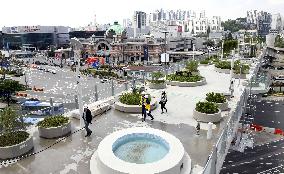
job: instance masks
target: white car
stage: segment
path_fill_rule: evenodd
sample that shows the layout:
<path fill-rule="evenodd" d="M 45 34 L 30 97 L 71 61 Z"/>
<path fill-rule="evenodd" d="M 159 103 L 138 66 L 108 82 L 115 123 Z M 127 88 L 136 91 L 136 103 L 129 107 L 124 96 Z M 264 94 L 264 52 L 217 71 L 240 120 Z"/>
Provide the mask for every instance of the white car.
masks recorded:
<path fill-rule="evenodd" d="M 279 81 L 284 81 L 284 75 L 280 75 L 274 78 L 276 79 L 274 80 Z"/>

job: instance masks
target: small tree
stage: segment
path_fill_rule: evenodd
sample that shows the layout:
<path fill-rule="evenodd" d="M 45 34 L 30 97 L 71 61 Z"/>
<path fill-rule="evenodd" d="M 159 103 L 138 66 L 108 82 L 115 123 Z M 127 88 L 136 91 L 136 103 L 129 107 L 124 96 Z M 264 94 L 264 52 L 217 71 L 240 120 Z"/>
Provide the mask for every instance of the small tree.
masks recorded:
<path fill-rule="evenodd" d="M 187 63 L 185 68 L 187 68 L 185 69 L 189 72 L 197 72 L 198 70 L 198 62 L 196 61 L 191 61 Z"/>
<path fill-rule="evenodd" d="M 10 80 L 1 80 L 0 83 L 0 97 L 3 97 L 4 99 L 8 104 L 8 107 L 10 102 L 11 96 L 11 95 L 15 93 L 17 91 L 25 90 L 25 89 L 24 85 L 20 84 L 18 81 Z"/>
<path fill-rule="evenodd" d="M 4 134 L 12 132 L 16 130 L 21 124 L 21 122 L 19 120 L 20 117 L 17 114 L 11 107 L 7 107 L 2 111 L 0 111 L 0 127 L 3 131 Z"/>

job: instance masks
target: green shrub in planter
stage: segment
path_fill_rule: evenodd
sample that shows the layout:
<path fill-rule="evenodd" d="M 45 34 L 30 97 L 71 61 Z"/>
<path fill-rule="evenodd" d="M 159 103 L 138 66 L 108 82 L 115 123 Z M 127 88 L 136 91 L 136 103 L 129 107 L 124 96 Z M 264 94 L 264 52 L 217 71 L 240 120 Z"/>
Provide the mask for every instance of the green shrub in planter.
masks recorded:
<path fill-rule="evenodd" d="M 69 118 L 67 117 L 65 117 L 61 115 L 59 116 L 52 116 L 44 118 L 44 120 L 43 120 L 39 122 L 38 122 L 37 126 L 45 128 L 56 127 L 57 127 L 67 124 L 69 122 Z"/>
<path fill-rule="evenodd" d="M 211 93 L 207 93 L 206 95 L 206 99 L 208 102 L 221 103 L 225 103 L 226 101 L 226 99 L 224 95 L 220 93 L 216 93 L 212 92 Z"/>
<path fill-rule="evenodd" d="M 201 64 L 207 65 L 207 64 L 211 63 L 210 59 L 203 59 L 205 60 L 201 60 L 200 63 Z"/>
<path fill-rule="evenodd" d="M 234 62 L 234 69 L 233 67 L 234 71 L 235 74 L 240 74 L 240 70 L 240 68 L 242 72 L 241 73 L 242 74 L 248 74 L 249 72 L 250 66 L 246 64 L 241 63 L 240 60 L 238 60 Z"/>
<path fill-rule="evenodd" d="M 140 105 L 141 95 L 140 93 L 136 92 L 128 92 L 130 93 L 125 93 L 120 96 L 119 99 L 120 102 L 127 105 Z M 152 96 L 148 95 L 150 101 L 151 101 L 151 97 Z"/>
<path fill-rule="evenodd" d="M 181 75 L 171 74 L 167 76 L 167 80 L 172 81 L 187 82 L 195 82 L 200 81 L 204 78 L 203 77 L 198 75 L 187 76 Z"/>
<path fill-rule="evenodd" d="M 160 79 L 164 77 L 164 74 L 159 71 L 157 72 L 153 72 L 152 75 L 152 80 L 149 80 L 149 82 L 157 84 L 160 84 L 165 82 L 165 80 L 162 80 Z"/>
<path fill-rule="evenodd" d="M 28 133 L 24 131 L 18 131 L 14 132 L 11 132 L 0 135 L 0 147 L 3 147 L 15 145 L 20 143 L 24 141 L 29 137 L 29 133 Z"/>
<path fill-rule="evenodd" d="M 215 63 L 215 67 L 217 68 L 224 69 L 231 69 L 231 62 L 227 61 L 219 61 Z"/>
<path fill-rule="evenodd" d="M 218 108 L 218 107 L 215 103 L 211 102 L 198 102 L 196 105 L 196 106 L 195 110 L 202 113 L 211 114 L 217 113 L 219 111 Z"/>

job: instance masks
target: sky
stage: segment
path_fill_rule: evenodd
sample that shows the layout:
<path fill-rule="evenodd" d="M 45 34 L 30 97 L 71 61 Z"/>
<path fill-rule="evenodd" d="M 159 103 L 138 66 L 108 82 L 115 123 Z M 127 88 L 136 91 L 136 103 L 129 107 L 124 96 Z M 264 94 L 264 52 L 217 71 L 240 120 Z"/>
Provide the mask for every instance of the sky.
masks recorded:
<path fill-rule="evenodd" d="M 222 20 L 233 19 L 240 17 L 246 17 L 246 10 L 262 10 L 270 12 L 273 14 L 278 13 L 284 14 L 284 0 L 5 0 L 0 3 L 0 28 L 4 26 L 53 25 L 69 26 L 74 27 L 85 26 L 93 21 L 95 14 L 98 24 L 111 23 L 118 21 L 122 24 L 123 18 L 130 18 L 135 10 L 144 11 L 149 13 L 157 9 L 163 8 L 165 10 L 170 9 L 174 10 L 178 9 L 187 10 L 194 10 L 197 12 L 205 10 L 208 17 L 215 15 L 220 16 Z"/>

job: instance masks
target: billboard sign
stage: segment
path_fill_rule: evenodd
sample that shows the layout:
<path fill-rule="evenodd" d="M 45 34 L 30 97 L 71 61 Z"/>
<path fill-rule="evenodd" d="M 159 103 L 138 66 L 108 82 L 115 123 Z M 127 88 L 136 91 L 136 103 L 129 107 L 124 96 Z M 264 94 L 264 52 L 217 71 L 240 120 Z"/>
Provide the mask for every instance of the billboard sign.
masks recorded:
<path fill-rule="evenodd" d="M 167 53 L 162 53 L 161 56 L 161 62 L 164 63 L 168 63 L 169 61 L 169 54 Z"/>
<path fill-rule="evenodd" d="M 146 45 L 143 46 L 144 54 L 144 61 L 148 61 L 149 60 L 148 57 L 148 46 Z"/>

